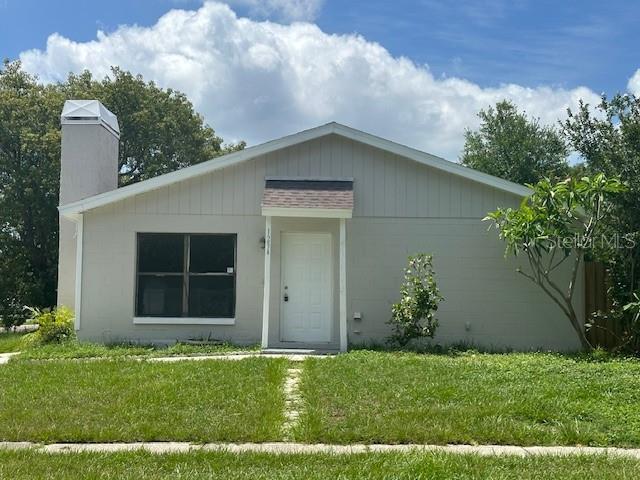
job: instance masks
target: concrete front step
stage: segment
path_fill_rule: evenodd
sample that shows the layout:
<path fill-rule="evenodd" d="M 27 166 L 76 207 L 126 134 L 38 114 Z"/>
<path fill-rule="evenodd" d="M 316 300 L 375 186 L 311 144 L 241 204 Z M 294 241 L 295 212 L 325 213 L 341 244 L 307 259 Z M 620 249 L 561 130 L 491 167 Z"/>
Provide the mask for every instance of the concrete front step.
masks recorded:
<path fill-rule="evenodd" d="M 320 355 L 335 355 L 339 353 L 339 350 L 317 349 L 286 348 L 267 348 L 261 350 L 261 353 L 267 355 L 311 355 L 315 356 Z"/>

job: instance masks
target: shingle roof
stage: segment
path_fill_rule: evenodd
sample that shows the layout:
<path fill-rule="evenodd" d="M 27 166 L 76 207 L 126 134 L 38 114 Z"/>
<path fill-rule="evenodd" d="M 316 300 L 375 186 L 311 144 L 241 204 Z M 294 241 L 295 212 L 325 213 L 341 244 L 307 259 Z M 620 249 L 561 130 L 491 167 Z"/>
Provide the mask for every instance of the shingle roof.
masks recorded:
<path fill-rule="evenodd" d="M 270 208 L 297 208 L 340 209 L 353 209 L 353 180 L 341 179 L 288 179 L 266 178 L 262 206 Z"/>

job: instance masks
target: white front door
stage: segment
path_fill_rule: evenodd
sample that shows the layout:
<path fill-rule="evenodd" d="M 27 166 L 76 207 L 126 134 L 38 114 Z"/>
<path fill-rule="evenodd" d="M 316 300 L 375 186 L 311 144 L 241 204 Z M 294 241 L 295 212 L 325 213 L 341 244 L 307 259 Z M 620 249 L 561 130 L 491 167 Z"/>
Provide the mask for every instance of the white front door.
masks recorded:
<path fill-rule="evenodd" d="M 331 342 L 332 307 L 332 294 L 331 290 L 332 276 L 331 237 L 330 233 L 281 233 L 281 341 L 316 343 Z"/>

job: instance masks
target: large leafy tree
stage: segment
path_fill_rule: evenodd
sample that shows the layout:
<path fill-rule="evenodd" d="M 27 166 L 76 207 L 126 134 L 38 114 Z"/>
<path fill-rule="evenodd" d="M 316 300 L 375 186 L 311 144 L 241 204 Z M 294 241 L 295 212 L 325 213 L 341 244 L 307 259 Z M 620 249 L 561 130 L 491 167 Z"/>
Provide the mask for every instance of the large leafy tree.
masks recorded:
<path fill-rule="evenodd" d="M 625 243 L 625 248 L 620 248 L 616 245 L 603 247 L 595 254 L 608 265 L 608 271 L 611 281 L 610 291 L 613 308 L 610 314 L 623 323 L 624 338 L 620 339 L 625 345 L 637 351 L 640 347 L 640 333 L 631 308 L 624 309 L 625 305 L 637 302 L 637 296 L 640 292 L 640 98 L 629 94 L 615 96 L 609 100 L 604 96 L 599 104 L 592 109 L 589 105 L 581 103 L 576 111 L 569 110 L 569 117 L 563 124 L 563 130 L 572 148 L 584 158 L 586 172 L 591 174 L 602 172 L 610 176 L 619 176 L 628 187 L 626 191 L 615 198 L 614 207 L 603 223 L 609 236 L 624 237 L 633 241 Z"/>
<path fill-rule="evenodd" d="M 120 185 L 124 185 L 207 160 L 232 150 L 244 148 L 244 143 L 226 146 L 195 110 L 184 94 L 170 89 L 162 89 L 138 76 L 114 67 L 108 77 L 97 81 L 89 72 L 69 76 L 65 82 L 47 85 L 23 71 L 19 62 L 6 61 L 0 69 L 0 315 L 5 324 L 15 323 L 24 316 L 23 306 L 48 307 L 56 302 L 58 203 L 60 160 L 60 134 L 59 117 L 65 98 L 98 99 L 117 115 L 121 129 L 120 148 Z"/>
<path fill-rule="evenodd" d="M 119 153 L 120 185 L 126 185 L 208 160 L 223 153 L 244 147 L 244 143 L 223 146 L 223 141 L 210 126 L 205 124 L 202 117 L 194 111 L 192 104 L 184 94 L 174 90 L 160 88 L 153 82 L 145 82 L 141 76 L 113 67 L 111 75 L 101 80 L 95 80 L 89 70 L 77 75 L 71 74 L 61 87 L 67 98 L 86 99 L 98 99 L 117 116 L 121 132 Z"/>
<path fill-rule="evenodd" d="M 37 83 L 36 79 L 22 71 L 18 63 L 6 63 L 0 73 L 0 316 L 5 324 L 13 323 L 18 319 L 24 304 L 47 306 L 55 303 L 57 260 L 57 205 L 59 176 L 60 137 L 59 118 L 63 97 L 58 86 L 44 86 Z"/>
<path fill-rule="evenodd" d="M 465 131 L 465 144 L 461 160 L 463 165 L 521 184 L 533 184 L 544 178 L 555 180 L 565 177 L 569 170 L 567 162 L 568 150 L 563 138 L 555 128 L 539 124 L 538 120 L 530 118 L 518 111 L 515 105 L 505 100 L 486 110 L 481 110 L 478 115 L 482 122 L 478 131 Z"/>

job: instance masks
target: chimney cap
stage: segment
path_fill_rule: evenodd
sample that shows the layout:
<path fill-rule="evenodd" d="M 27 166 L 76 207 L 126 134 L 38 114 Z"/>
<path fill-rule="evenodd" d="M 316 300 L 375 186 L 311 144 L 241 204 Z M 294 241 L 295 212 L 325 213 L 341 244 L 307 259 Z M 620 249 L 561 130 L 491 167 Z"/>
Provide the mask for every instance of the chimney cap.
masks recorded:
<path fill-rule="evenodd" d="M 101 124 L 119 138 L 120 131 L 116 115 L 107 109 L 102 103 L 97 100 L 66 100 L 61 115 L 61 124 Z"/>

